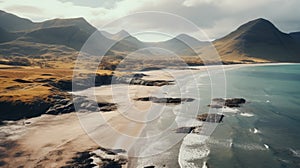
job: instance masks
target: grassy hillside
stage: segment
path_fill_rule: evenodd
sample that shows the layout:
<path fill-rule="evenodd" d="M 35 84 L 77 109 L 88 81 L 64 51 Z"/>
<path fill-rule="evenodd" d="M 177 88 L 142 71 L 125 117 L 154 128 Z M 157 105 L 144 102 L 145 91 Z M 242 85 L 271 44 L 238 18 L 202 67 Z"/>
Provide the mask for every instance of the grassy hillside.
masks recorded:
<path fill-rule="evenodd" d="M 242 61 L 242 60 L 246 61 L 265 60 L 275 62 L 300 62 L 300 56 L 299 58 L 300 51 L 297 46 L 296 41 L 288 34 L 284 33 L 279 30 L 270 22 L 264 19 L 256 19 L 245 24 L 240 27 L 228 35 L 222 38 L 215 41 L 214 44 L 217 50 L 221 56 L 223 60 Z"/>

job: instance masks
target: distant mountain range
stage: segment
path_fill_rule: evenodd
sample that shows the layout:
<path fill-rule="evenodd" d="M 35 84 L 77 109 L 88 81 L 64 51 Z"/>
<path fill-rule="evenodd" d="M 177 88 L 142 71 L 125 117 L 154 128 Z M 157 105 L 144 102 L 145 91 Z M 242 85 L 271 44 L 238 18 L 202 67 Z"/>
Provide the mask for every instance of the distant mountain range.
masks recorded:
<path fill-rule="evenodd" d="M 48 54 L 55 53 L 55 54 L 67 52 L 78 52 L 82 47 L 88 38 L 95 32 L 96 38 L 95 44 L 103 44 L 107 46 L 113 45 L 107 55 L 115 55 L 120 52 L 125 53 L 131 52 L 148 47 L 158 47 L 173 52 L 178 55 L 183 56 L 192 56 L 204 54 L 207 49 L 214 45 L 216 49 L 223 61 L 236 63 L 267 62 L 300 62 L 300 32 L 295 32 L 288 34 L 282 32 L 269 21 L 264 19 L 257 19 L 244 24 L 231 33 L 223 37 L 212 42 L 204 42 L 185 34 L 181 34 L 174 38 L 166 41 L 149 43 L 143 42 L 132 36 L 124 30 L 114 34 L 109 33 L 104 31 L 98 30 L 90 24 L 84 18 L 62 19 L 55 19 L 37 23 L 0 10 L 0 55 L 5 56 L 19 56 Z M 92 49 L 90 54 L 97 54 L 99 48 L 95 45 L 95 49 Z"/>

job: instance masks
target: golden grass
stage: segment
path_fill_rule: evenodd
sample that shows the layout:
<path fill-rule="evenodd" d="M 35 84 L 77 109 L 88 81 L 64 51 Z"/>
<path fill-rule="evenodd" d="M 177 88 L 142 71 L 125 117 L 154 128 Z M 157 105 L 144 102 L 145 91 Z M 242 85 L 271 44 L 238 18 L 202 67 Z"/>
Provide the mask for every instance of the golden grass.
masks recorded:
<path fill-rule="evenodd" d="M 72 70 L 66 69 L 50 69 L 30 68 L 32 69 L 26 68 L 27 69 L 17 67 L 14 69 L 0 69 L 0 101 L 16 101 L 29 102 L 35 99 L 45 99 L 49 94 L 54 94 L 55 90 L 49 85 L 45 85 L 48 83 L 42 81 L 51 80 L 55 80 L 71 78 L 72 74 Z"/>
<path fill-rule="evenodd" d="M 46 68 L 45 69 L 34 67 L 26 67 L 24 68 L 9 66 L 9 68 L 1 69 L 0 67 L 0 101 L 7 101 L 16 102 L 14 101 L 30 102 L 37 99 L 42 99 L 46 100 L 48 96 L 61 93 L 58 89 L 53 87 L 54 86 L 49 85 L 49 81 L 56 82 L 60 80 L 72 80 L 73 74 L 73 69 L 65 68 L 64 69 Z M 99 70 L 96 72 L 86 72 L 86 74 L 92 73 L 96 73 L 100 75 L 111 75 L 114 73 L 109 70 Z"/>

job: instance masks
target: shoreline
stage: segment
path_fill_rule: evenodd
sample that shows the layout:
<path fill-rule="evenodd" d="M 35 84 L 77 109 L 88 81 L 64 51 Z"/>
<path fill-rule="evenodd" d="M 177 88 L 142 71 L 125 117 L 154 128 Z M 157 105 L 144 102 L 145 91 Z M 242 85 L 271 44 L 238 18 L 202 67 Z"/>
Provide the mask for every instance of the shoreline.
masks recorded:
<path fill-rule="evenodd" d="M 59 166 L 63 165 L 72 158 L 74 153 L 87 150 L 100 146 L 88 136 L 82 126 L 76 112 L 58 115 L 43 115 L 39 117 L 16 121 L 12 122 L 13 124 L 7 126 L 6 131 L 10 132 L 12 136 L 6 136 L 7 139 L 19 144 L 9 151 L 8 150 L 10 157 L 12 157 L 17 153 L 22 152 L 18 158 L 16 158 L 14 163 L 10 162 L 12 158 L 7 158 L 3 160 L 15 166 L 25 164 L 25 167 L 30 167 L 39 164 L 45 166 Z M 144 128 L 143 124 L 130 125 L 131 121 L 122 114 L 121 114 L 114 111 L 110 112 L 101 113 L 107 122 L 117 130 L 130 136 L 137 137 L 141 134 Z M 129 93 L 132 98 L 143 97 L 151 95 L 151 93 L 155 92 L 161 87 L 153 86 L 131 85 L 129 89 Z M 207 68 L 221 68 L 227 70 L 238 68 L 253 66 L 289 65 L 298 63 L 267 63 L 265 64 L 243 64 L 229 65 L 209 66 Z M 98 100 L 109 102 L 113 101 L 113 98 L 108 95 L 112 95 L 112 91 L 109 90 L 110 85 L 97 87 L 96 90 L 99 94 L 97 97 Z M 143 73 L 148 74 L 150 73 L 149 79 L 153 78 L 154 79 L 173 79 L 168 74 L 164 74 L 162 70 L 156 71 L 148 71 Z M 127 117 L 134 117 L 138 111 L 148 109 L 151 103 L 147 102 L 134 102 L 134 105 L 139 109 L 129 113 Z M 193 74 L 203 71 L 207 71 L 201 65 L 199 70 L 175 70 L 174 73 L 178 75 L 188 75 L 190 71 Z M 111 135 L 111 132 L 107 131 L 100 131 L 99 134 L 103 137 L 108 137 L 104 140 L 112 144 L 111 139 L 118 139 L 115 135 Z M 127 139 L 116 147 L 122 147 L 130 149 L 130 145 L 134 143 Z M 135 119 L 145 119 L 147 111 Z M 121 102 L 121 106 L 126 107 L 126 102 Z M 56 161 L 56 165 L 53 165 L 52 161 Z M 2 133 L 2 129 L 6 126 L 0 126 Z M 28 157 L 31 161 L 27 162 Z M 125 89 L 117 90 L 117 92 Z M 30 124 L 25 124 L 27 122 Z"/>

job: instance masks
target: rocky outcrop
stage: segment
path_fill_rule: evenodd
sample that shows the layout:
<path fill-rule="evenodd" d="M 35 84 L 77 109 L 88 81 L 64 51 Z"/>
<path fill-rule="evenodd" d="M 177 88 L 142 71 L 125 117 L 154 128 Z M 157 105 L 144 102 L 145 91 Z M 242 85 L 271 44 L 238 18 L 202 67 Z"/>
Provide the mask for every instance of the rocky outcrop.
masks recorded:
<path fill-rule="evenodd" d="M 80 110 L 85 111 L 90 111 L 95 112 L 93 111 L 105 112 L 114 111 L 117 109 L 117 105 L 113 103 L 101 102 L 97 102 L 90 100 L 86 97 L 82 96 L 77 96 L 73 98 L 70 94 L 58 94 L 56 95 L 50 95 L 45 99 L 37 99 L 31 102 L 27 102 L 17 101 L 13 102 L 7 101 L 0 102 L 0 121 L 7 120 L 17 120 L 25 118 L 37 117 L 43 114 L 50 114 L 55 115 L 73 112 L 77 111 L 76 110 L 74 104 L 75 101 L 79 106 Z"/>
<path fill-rule="evenodd" d="M 230 107 L 240 107 L 240 105 L 246 103 L 246 100 L 243 98 L 231 98 L 227 99 L 219 98 L 215 98 L 213 99 L 212 100 L 212 104 L 208 105 L 209 107 L 214 108 Z"/>
<path fill-rule="evenodd" d="M 124 76 L 126 77 L 117 77 L 115 81 L 117 83 L 121 83 L 133 85 L 139 85 L 152 86 L 156 86 L 173 85 L 174 83 L 174 81 L 168 80 L 148 80 L 137 78 L 131 78 Z"/>
<path fill-rule="evenodd" d="M 31 102 L 15 101 L 1 101 L 0 104 L 0 121 L 7 120 L 19 120 L 19 119 L 35 117 L 39 116 L 47 111 L 52 105 L 51 103 L 46 101 L 42 99 L 36 99 Z"/>
<path fill-rule="evenodd" d="M 99 111 L 104 112 L 113 111 L 117 109 L 117 105 L 113 103 L 101 102 L 96 102 L 87 98 L 88 97 L 82 96 L 74 96 L 74 98 L 67 99 L 65 98 L 60 99 L 56 97 L 55 101 L 56 101 L 55 105 L 50 107 L 46 112 L 46 114 L 59 114 L 72 112 L 76 111 L 74 104 L 75 103 L 79 105 L 79 109 L 76 110 L 78 110 L 86 112 L 88 111 L 91 112 Z"/>
<path fill-rule="evenodd" d="M 77 153 L 72 159 L 72 160 L 66 163 L 66 166 L 61 167 L 63 168 L 84 167 L 90 168 L 97 166 L 103 168 L 120 168 L 128 162 L 128 159 L 123 153 L 127 152 L 121 149 L 113 150 L 102 148 L 98 148 L 98 149 L 91 151 L 86 151 Z"/>
<path fill-rule="evenodd" d="M 207 122 L 218 123 L 222 122 L 222 121 L 224 117 L 224 115 L 222 114 L 213 114 L 203 113 L 205 114 L 201 114 L 197 116 L 197 120 Z"/>
<path fill-rule="evenodd" d="M 138 73 L 136 74 L 130 75 L 126 75 L 114 78 L 114 83 L 121 83 L 133 85 L 137 85 L 154 86 L 174 85 L 174 81 L 172 80 L 151 80 L 141 79 L 145 76 L 149 76 L 142 73 Z"/>
<path fill-rule="evenodd" d="M 133 100 L 140 101 L 151 101 L 155 103 L 159 103 L 172 104 L 179 104 L 183 102 L 190 102 L 194 100 L 195 99 L 189 98 L 165 98 L 149 97 L 141 97 L 143 98 L 138 98 Z"/>
<path fill-rule="evenodd" d="M 206 113 L 198 115 L 197 115 L 196 119 L 200 121 L 205 122 L 218 123 L 222 122 L 222 121 L 224 117 L 224 115 L 220 114 L 213 114 L 215 113 L 211 114 Z M 182 133 L 186 134 L 193 133 L 200 134 L 201 132 L 201 130 L 202 126 L 190 126 L 186 127 L 180 127 L 176 129 L 175 130 L 176 133 Z"/>
<path fill-rule="evenodd" d="M 187 133 L 187 134 L 192 132 L 196 127 L 180 127 L 176 129 L 175 132 L 178 133 Z"/>
<path fill-rule="evenodd" d="M 64 91 L 74 91 L 83 90 L 88 88 L 93 87 L 104 85 L 116 84 L 123 83 L 121 84 L 139 85 L 152 86 L 156 86 L 173 85 L 175 81 L 167 80 L 148 80 L 142 79 L 143 77 L 148 75 L 142 74 L 137 74 L 120 76 L 93 74 L 89 74 L 82 77 L 80 77 L 72 79 L 63 79 L 56 81 L 49 81 L 48 83 L 51 85 Z"/>
<path fill-rule="evenodd" d="M 111 84 L 113 76 L 114 75 L 110 75 L 90 74 L 85 75 L 87 76 L 81 77 L 76 77 L 73 79 L 63 79 L 56 81 L 50 82 L 49 84 L 61 90 L 66 91 L 74 91 L 83 90 L 88 88 L 93 87 L 104 85 L 108 85 Z"/>

